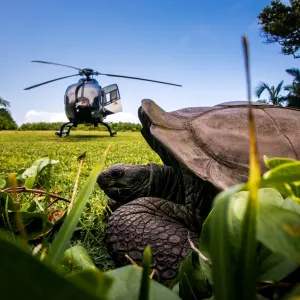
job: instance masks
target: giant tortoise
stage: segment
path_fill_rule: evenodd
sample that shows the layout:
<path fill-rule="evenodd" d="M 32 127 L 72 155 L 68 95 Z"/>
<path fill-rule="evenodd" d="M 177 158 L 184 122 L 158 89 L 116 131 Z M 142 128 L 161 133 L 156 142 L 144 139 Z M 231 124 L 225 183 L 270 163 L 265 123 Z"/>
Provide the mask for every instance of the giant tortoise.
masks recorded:
<path fill-rule="evenodd" d="M 199 107 L 187 108 L 167 113 L 152 100 L 144 99 L 138 111 L 138 115 L 143 127 L 141 133 L 150 146 L 160 157 L 164 164 L 132 165 L 117 164 L 103 171 L 99 176 L 97 181 L 100 187 L 116 206 L 108 221 L 107 234 L 107 247 L 116 261 L 121 263 L 126 253 L 139 264 L 146 245 L 150 245 L 153 255 L 153 266 L 157 271 L 160 281 L 165 282 L 175 278 L 180 263 L 190 249 L 188 234 L 193 241 L 197 241 L 201 231 L 201 227 L 211 208 L 213 199 L 218 192 L 236 184 L 247 181 L 249 150 L 247 102 L 227 102 L 211 107 Z M 299 160 L 300 154 L 300 110 L 270 105 L 253 101 L 253 111 L 255 119 L 259 154 L 262 171 L 266 170 L 263 160 L 263 154 L 272 157 L 287 157 Z"/>

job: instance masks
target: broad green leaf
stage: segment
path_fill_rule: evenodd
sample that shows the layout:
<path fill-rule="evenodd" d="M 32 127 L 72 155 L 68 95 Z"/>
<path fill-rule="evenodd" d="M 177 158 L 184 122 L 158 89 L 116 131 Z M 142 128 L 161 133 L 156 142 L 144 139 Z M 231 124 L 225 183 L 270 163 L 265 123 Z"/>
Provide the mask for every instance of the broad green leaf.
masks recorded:
<path fill-rule="evenodd" d="M 209 240 L 211 241 L 209 244 L 209 252 L 211 255 L 213 279 L 215 295 L 216 299 L 228 300 L 232 300 L 236 299 L 236 295 L 235 276 L 231 261 L 231 245 L 229 237 L 229 231 L 228 214 L 230 199 L 233 195 L 242 189 L 246 185 L 242 184 L 243 185 L 234 186 L 220 193 L 215 197 L 214 202 L 213 212 L 210 224 L 209 233 Z"/>
<path fill-rule="evenodd" d="M 4 189 L 6 186 L 6 180 L 2 178 L 0 178 L 0 189 Z"/>
<path fill-rule="evenodd" d="M 76 284 L 78 284 L 82 286 L 85 286 L 87 290 L 93 290 L 93 293 L 101 300 L 101 299 L 106 300 L 110 289 L 114 279 L 106 273 L 100 271 L 94 268 L 86 268 L 86 269 L 72 273 L 66 277 Z"/>
<path fill-rule="evenodd" d="M 59 300 L 73 299 L 74 300 L 96 300 L 100 298 L 95 296 L 93 289 L 85 289 L 85 286 L 78 282 L 75 284 L 69 280 L 61 276 L 53 270 L 46 266 L 39 260 L 31 255 L 21 244 L 21 242 L 13 243 L 8 239 L 4 233 L 0 232 L 0 283 L 1 299 L 11 299 L 52 300 L 54 299 Z"/>
<path fill-rule="evenodd" d="M 258 254 L 257 277 L 260 280 L 281 280 L 295 270 L 298 267 L 295 263 L 284 256 L 278 253 L 274 253 L 267 248 L 263 245 L 261 245 L 260 250 Z M 243 217 L 245 211 L 246 205 L 246 196 L 250 192 L 244 191 L 239 193 L 238 193 L 232 197 L 232 225 L 237 225 L 232 229 L 236 231 L 236 236 L 232 235 L 233 240 L 238 238 L 239 234 L 236 230 L 239 225 L 237 220 L 241 221 Z M 263 188 L 259 190 L 259 204 L 264 203 L 269 203 L 275 205 L 279 207 L 283 205 L 284 201 L 280 193 L 273 189 L 269 188 Z M 260 210 L 258 210 L 258 218 L 259 216 Z M 236 264 L 235 260 L 233 263 Z"/>
<path fill-rule="evenodd" d="M 299 214 L 300 216 L 300 204 L 297 202 L 289 198 L 286 198 L 283 202 L 282 207 L 286 209 L 290 210 Z"/>
<path fill-rule="evenodd" d="M 140 289 L 142 274 L 142 270 L 135 266 L 129 265 L 124 267 L 118 268 L 104 273 L 113 276 L 114 280 L 108 295 L 108 300 L 124 300 L 122 299 L 138 300 L 139 298 Z M 181 299 L 178 295 L 168 288 L 154 280 L 150 279 L 150 292 L 152 300 L 179 300 Z"/>
<path fill-rule="evenodd" d="M 37 170 L 39 174 L 46 166 L 56 164 L 60 161 L 56 160 L 55 160 L 48 158 L 50 157 L 46 157 L 39 159 L 35 161 L 32 165 L 33 166 L 37 166 Z"/>
<path fill-rule="evenodd" d="M 273 169 L 279 166 L 287 163 L 296 162 L 297 160 L 289 158 L 277 157 L 268 158 L 265 154 L 264 157 L 263 157 L 265 165 L 270 169 Z"/>
<path fill-rule="evenodd" d="M 182 299 L 201 299 L 211 296 L 211 290 L 207 279 L 201 266 L 199 256 L 192 250 L 187 257 L 183 261 L 180 265 L 178 274 L 179 286 L 179 294 Z"/>
<path fill-rule="evenodd" d="M 30 168 L 28 168 L 22 173 L 21 177 L 26 180 L 29 177 L 35 178 L 46 166 L 55 164 L 59 162 L 58 160 L 53 160 L 47 157 L 45 157 L 35 161 Z"/>
<path fill-rule="evenodd" d="M 299 180 L 298 182 L 294 182 L 289 184 L 289 185 L 292 195 L 296 196 L 292 198 L 298 197 L 297 198 L 299 199 L 297 199 L 299 202 L 300 204 L 300 189 L 299 182 L 300 184 Z"/>
<path fill-rule="evenodd" d="M 22 179 L 26 180 L 28 178 L 36 178 L 36 177 L 38 173 L 38 167 L 36 166 L 31 166 L 31 167 L 26 169 L 21 176 L 22 176 Z"/>
<path fill-rule="evenodd" d="M 296 162 L 287 163 L 279 166 L 266 172 L 263 176 L 264 181 L 269 182 L 285 182 L 287 183 L 300 180 L 300 162 L 296 160 Z"/>
<path fill-rule="evenodd" d="M 111 146 L 109 146 L 103 154 L 98 165 L 94 169 L 91 173 L 78 194 L 75 202 L 72 208 L 66 217 L 52 245 L 48 254 L 44 260 L 51 265 L 57 265 L 62 258 L 63 254 L 78 223 L 87 201 L 94 188 L 97 178 L 105 162 L 106 157 Z"/>
<path fill-rule="evenodd" d="M 265 246 L 261 244 L 261 248 L 258 254 L 258 261 L 257 280 L 262 281 L 268 281 L 270 280 L 277 281 L 281 280 L 294 271 L 298 268 L 298 265 L 284 256 L 279 253 L 273 252 Z"/>
<path fill-rule="evenodd" d="M 22 211 L 17 212 L 12 212 L 4 213 L 0 214 L 0 228 L 6 229 L 8 230 L 12 229 L 13 233 L 18 235 L 20 233 L 16 217 L 18 213 L 22 220 L 25 230 L 27 234 L 27 238 L 30 240 L 35 238 L 52 228 L 52 224 L 47 221 L 47 216 L 42 213 Z M 46 226 L 45 231 L 43 228 L 45 220 Z"/>
<path fill-rule="evenodd" d="M 36 177 L 35 176 L 33 177 L 27 177 L 25 181 L 24 186 L 29 189 L 30 189 L 34 186 Z"/>
<path fill-rule="evenodd" d="M 87 252 L 85 248 L 79 245 L 78 245 L 71 247 L 64 252 L 63 258 L 61 263 L 65 271 L 69 272 L 76 271 L 88 268 L 96 268 L 96 267 Z"/>
<path fill-rule="evenodd" d="M 278 253 L 274 253 L 268 249 L 264 245 L 260 245 L 257 260 L 257 278 L 260 280 L 281 280 L 297 268 L 297 265 L 284 256 Z M 231 257 L 231 266 L 237 266 L 237 253 L 239 250 L 239 243 L 241 232 L 241 221 L 243 218 L 246 207 L 246 200 L 249 193 L 248 191 L 241 191 L 231 197 L 229 206 L 228 217 L 228 234 L 227 238 L 230 245 Z M 203 225 L 199 243 L 199 249 L 204 256 L 211 260 L 210 250 L 209 252 L 210 237 L 209 232 L 214 212 L 214 208 L 208 216 Z M 259 202 L 273 203 L 279 207 L 283 205 L 285 201 L 280 194 L 276 190 L 268 188 L 263 188 L 259 190 Z M 200 261 L 203 271 L 210 282 L 213 283 L 211 276 L 211 267 L 202 261 Z"/>
<path fill-rule="evenodd" d="M 143 255 L 142 266 L 143 268 L 141 282 L 140 287 L 139 300 L 146 300 L 150 299 L 150 272 L 151 268 L 150 267 L 152 260 L 152 255 L 151 250 L 149 246 L 147 246 L 144 251 Z"/>
<path fill-rule="evenodd" d="M 20 209 L 20 205 L 18 202 L 14 202 L 12 197 L 9 193 L 1 192 L 0 193 L 0 213 L 4 212 L 6 209 L 10 211 L 17 211 Z"/>
<path fill-rule="evenodd" d="M 261 186 L 266 187 L 272 188 L 277 190 L 278 192 L 286 197 L 291 196 L 293 196 L 293 193 L 291 188 L 290 185 L 284 182 L 270 182 L 262 180 L 261 182 Z"/>
<path fill-rule="evenodd" d="M 258 222 L 258 240 L 275 252 L 278 252 L 297 263 L 300 264 L 300 217 L 298 213 L 272 204 L 268 203 L 261 202 L 259 207 Z"/>
<path fill-rule="evenodd" d="M 246 199 L 249 195 L 249 191 L 241 191 L 231 197 L 232 204 L 234 213 L 236 218 L 240 219 L 241 221 L 244 216 L 244 215 L 246 207 Z M 262 188 L 260 189 L 259 190 L 258 197 L 258 201 L 261 202 L 267 202 L 275 205 L 280 206 L 283 204 L 284 200 L 280 193 L 274 189 L 272 188 Z"/>

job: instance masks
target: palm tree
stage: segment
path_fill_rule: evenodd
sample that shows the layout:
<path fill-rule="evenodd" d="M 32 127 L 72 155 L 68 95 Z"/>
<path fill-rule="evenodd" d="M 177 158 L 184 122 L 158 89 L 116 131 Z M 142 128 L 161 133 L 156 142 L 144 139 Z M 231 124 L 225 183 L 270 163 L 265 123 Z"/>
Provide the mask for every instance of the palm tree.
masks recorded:
<path fill-rule="evenodd" d="M 294 81 L 299 82 L 300 82 L 300 69 L 292 68 L 291 69 L 287 69 L 286 72 L 290 75 L 294 77 Z"/>
<path fill-rule="evenodd" d="M 285 100 L 286 100 L 285 97 L 280 95 L 281 90 L 282 92 L 283 80 L 277 85 L 276 89 L 274 86 L 270 86 L 266 83 L 262 82 L 256 87 L 255 92 L 256 97 L 260 99 L 260 98 L 262 94 L 265 90 L 268 92 L 268 99 L 264 99 L 259 101 L 261 102 L 268 103 L 274 105 L 282 106 Z"/>
<path fill-rule="evenodd" d="M 284 87 L 285 90 L 289 92 L 287 96 L 286 95 L 287 106 L 290 107 L 300 108 L 300 69 L 292 68 L 291 69 L 287 69 L 286 72 L 294 77 L 292 84 L 290 84 Z"/>
<path fill-rule="evenodd" d="M 0 106 L 6 107 L 10 107 L 10 102 L 7 101 L 0 97 Z"/>

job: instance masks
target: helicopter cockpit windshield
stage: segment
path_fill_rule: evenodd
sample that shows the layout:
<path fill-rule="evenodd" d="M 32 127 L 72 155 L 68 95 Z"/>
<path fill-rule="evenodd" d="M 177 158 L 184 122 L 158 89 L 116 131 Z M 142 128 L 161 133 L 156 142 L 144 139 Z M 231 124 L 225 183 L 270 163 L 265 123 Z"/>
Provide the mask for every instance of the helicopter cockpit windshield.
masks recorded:
<path fill-rule="evenodd" d="M 66 111 L 68 117 L 72 119 L 75 117 L 74 113 L 76 108 L 79 106 L 88 106 L 91 110 L 95 111 L 99 111 L 102 107 L 101 100 L 102 102 L 101 94 L 101 90 L 100 86 L 94 83 L 87 82 L 83 85 L 78 82 L 78 84 L 71 85 L 66 91 L 65 95 L 65 99 Z"/>
<path fill-rule="evenodd" d="M 84 86 L 80 85 L 74 85 L 69 88 L 66 92 L 66 97 L 69 103 L 69 104 L 74 103 L 75 105 L 76 99 L 78 103 L 78 101 L 81 97 L 88 100 L 91 107 L 99 109 L 101 104 L 101 91 L 100 87 L 96 86 L 93 84 L 86 83 Z"/>

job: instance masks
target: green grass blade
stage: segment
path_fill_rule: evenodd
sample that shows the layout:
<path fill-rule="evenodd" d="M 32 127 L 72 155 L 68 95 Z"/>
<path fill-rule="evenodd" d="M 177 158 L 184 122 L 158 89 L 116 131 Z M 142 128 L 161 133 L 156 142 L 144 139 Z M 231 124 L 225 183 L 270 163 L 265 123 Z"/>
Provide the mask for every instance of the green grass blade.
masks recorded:
<path fill-rule="evenodd" d="M 150 299 L 150 276 L 149 278 L 150 272 L 150 266 L 152 258 L 152 255 L 151 250 L 149 246 L 147 246 L 144 251 L 144 255 L 142 265 L 143 269 L 141 283 L 139 296 L 139 300 L 146 300 Z"/>
<path fill-rule="evenodd" d="M 248 108 L 250 152 L 249 161 L 249 177 L 248 182 L 249 194 L 247 206 L 244 217 L 241 232 L 241 236 L 236 274 L 236 283 L 238 299 L 251 300 L 255 298 L 256 288 L 256 243 L 256 220 L 258 208 L 258 197 L 260 181 L 261 176 L 255 129 L 255 122 L 253 112 L 251 105 L 250 92 L 248 90 L 248 96 L 249 104 Z M 248 81 L 248 87 L 250 91 L 250 80 L 249 59 L 247 38 L 243 37 L 243 42 L 245 53 L 246 69 L 246 73 Z"/>
<path fill-rule="evenodd" d="M 241 185 L 234 186 L 218 194 L 214 201 L 214 212 L 211 220 L 209 233 L 210 237 L 209 251 L 211 255 L 212 263 L 212 270 L 214 285 L 215 300 L 240 300 L 240 298 L 236 298 L 234 268 L 236 267 L 231 264 L 231 245 L 229 235 L 228 208 L 229 210 L 230 198 L 236 193 L 242 190 L 247 185 L 243 184 Z"/>
<path fill-rule="evenodd" d="M 63 256 L 63 254 L 67 247 L 74 230 L 79 221 L 81 215 L 88 199 L 94 188 L 95 183 L 98 176 L 104 165 L 107 155 L 110 149 L 110 145 L 103 154 L 98 164 L 91 173 L 84 185 L 80 191 L 73 206 L 71 210 L 67 216 L 61 228 L 58 233 L 56 238 L 52 244 L 48 254 L 45 259 L 45 262 L 51 265 L 54 265 L 59 263 Z"/>

